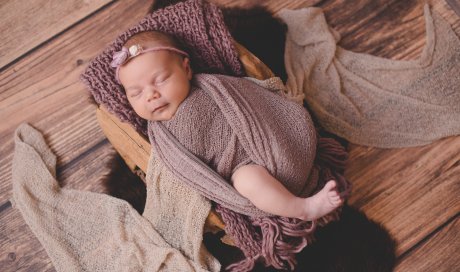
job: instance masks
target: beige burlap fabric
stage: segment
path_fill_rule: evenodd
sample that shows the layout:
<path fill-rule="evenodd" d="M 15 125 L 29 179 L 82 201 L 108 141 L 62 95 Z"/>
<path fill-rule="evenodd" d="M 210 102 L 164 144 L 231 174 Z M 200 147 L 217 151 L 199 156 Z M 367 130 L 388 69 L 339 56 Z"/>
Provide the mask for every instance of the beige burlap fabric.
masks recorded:
<path fill-rule="evenodd" d="M 184 187 L 153 157 L 149 160 L 147 204 L 142 216 L 128 202 L 103 194 L 61 188 L 56 179 L 56 157 L 49 148 L 39 132 L 27 124 L 21 124 L 14 134 L 15 148 L 13 162 L 13 196 L 11 200 L 15 208 L 19 209 L 24 219 L 46 250 L 57 271 L 216 271 L 220 271 L 220 265 L 216 259 L 208 253 L 202 243 L 203 226 L 210 209 L 210 203 L 198 194 Z"/>
<path fill-rule="evenodd" d="M 288 75 L 287 87 L 291 95 L 300 99 L 305 98 L 311 111 L 325 129 L 346 139 L 353 143 L 384 148 L 392 148 L 423 145 L 444 137 L 460 134 L 460 43 L 459 39 L 448 23 L 439 15 L 431 11 L 427 3 L 424 8 L 426 31 L 426 45 L 420 57 L 416 60 L 406 61 L 386 59 L 366 54 L 351 52 L 336 45 L 340 38 L 338 33 L 329 27 L 320 8 L 309 8 L 297 10 L 281 10 L 277 16 L 288 25 L 285 55 L 285 63 Z"/>

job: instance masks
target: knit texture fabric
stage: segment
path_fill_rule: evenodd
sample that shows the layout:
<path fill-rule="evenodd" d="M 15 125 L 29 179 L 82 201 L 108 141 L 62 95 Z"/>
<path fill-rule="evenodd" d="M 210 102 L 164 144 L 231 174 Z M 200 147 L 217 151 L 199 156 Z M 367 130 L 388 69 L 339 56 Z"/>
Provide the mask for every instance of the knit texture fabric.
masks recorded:
<path fill-rule="evenodd" d="M 92 60 L 81 76 L 81 80 L 85 83 L 97 103 L 103 105 L 121 120 L 132 124 L 137 131 L 147 136 L 147 126 L 146 121 L 138 116 L 129 104 L 123 87 L 116 81 L 115 70 L 110 65 L 114 52 L 120 51 L 124 43 L 133 35 L 140 32 L 157 30 L 171 35 L 177 38 L 190 56 L 193 72 L 217 73 L 242 76 L 244 72 L 236 51 L 233 45 L 231 36 L 223 21 L 222 13 L 215 5 L 202 0 L 188 0 L 156 11 L 148 15 L 139 22 L 118 36 L 116 40 L 99 55 Z"/>
<path fill-rule="evenodd" d="M 351 186 L 342 175 L 347 154 L 335 140 L 322 138 L 318 145 L 316 130 L 308 113 L 302 105 L 285 98 L 281 91 L 264 88 L 273 84 L 273 79 L 268 80 L 265 86 L 263 80 L 256 83 L 247 79 L 218 75 L 199 74 L 194 76 L 192 89 L 188 97 L 181 103 L 172 120 L 158 122 L 149 121 L 148 132 L 153 151 L 179 179 L 205 196 L 218 204 L 216 209 L 222 216 L 227 232 L 234 238 L 235 244 L 245 252 L 246 259 L 231 266 L 234 271 L 250 271 L 259 258 L 268 266 L 295 269 L 295 254 L 312 241 L 313 233 L 317 222 L 307 222 L 296 219 L 276 216 L 259 210 L 250 201 L 239 194 L 230 183 L 229 178 L 236 168 L 249 163 L 263 166 L 289 190 L 295 195 L 306 197 L 321 189 L 327 180 L 334 179 L 338 181 L 340 191 L 346 198 Z M 333 219 L 337 219 L 337 211 L 317 221 L 322 225 Z M 321 154 L 313 167 L 317 151 Z M 283 85 L 278 77 L 278 86 Z"/>
<path fill-rule="evenodd" d="M 458 89 L 460 85 L 460 41 L 448 23 L 439 15 L 431 12 L 427 3 L 424 10 L 426 29 L 426 45 L 420 57 L 415 60 L 406 61 L 386 59 L 366 54 L 351 52 L 336 45 L 340 38 L 338 33 L 329 27 L 320 8 L 308 8 L 297 10 L 282 10 L 276 15 L 287 24 L 288 30 L 285 48 L 285 64 L 288 76 L 287 87 L 293 97 L 305 98 L 311 111 L 325 129 L 356 144 L 387 148 L 407 147 L 428 144 L 438 139 L 460 133 L 460 93 Z"/>
<path fill-rule="evenodd" d="M 220 264 L 206 249 L 202 243 L 203 226 L 211 207 L 210 203 L 197 193 L 182 185 L 162 164 L 155 156 L 151 156 L 147 175 L 148 187 L 146 207 L 142 216 L 126 201 L 103 194 L 61 188 L 56 178 L 56 157 L 47 145 L 41 133 L 27 124 L 22 124 L 16 129 L 14 137 L 15 145 L 12 174 L 13 186 L 13 207 L 19 209 L 26 222 L 46 250 L 57 271 L 220 271 Z"/>

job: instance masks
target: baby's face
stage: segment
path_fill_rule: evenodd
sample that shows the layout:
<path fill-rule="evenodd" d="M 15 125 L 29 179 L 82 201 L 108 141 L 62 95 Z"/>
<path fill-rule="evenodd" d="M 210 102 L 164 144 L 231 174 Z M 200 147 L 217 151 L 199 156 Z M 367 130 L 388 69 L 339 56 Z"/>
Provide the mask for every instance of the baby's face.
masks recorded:
<path fill-rule="evenodd" d="M 170 51 L 162 50 L 160 51 L 146 52 L 135 57 L 119 68 L 119 79 L 125 89 L 128 100 L 136 113 L 142 118 L 148 120 L 157 121 L 170 120 L 175 114 L 179 106 L 189 94 L 190 86 L 190 81 L 192 77 L 192 72 L 190 67 L 188 58 L 184 58 Z"/>

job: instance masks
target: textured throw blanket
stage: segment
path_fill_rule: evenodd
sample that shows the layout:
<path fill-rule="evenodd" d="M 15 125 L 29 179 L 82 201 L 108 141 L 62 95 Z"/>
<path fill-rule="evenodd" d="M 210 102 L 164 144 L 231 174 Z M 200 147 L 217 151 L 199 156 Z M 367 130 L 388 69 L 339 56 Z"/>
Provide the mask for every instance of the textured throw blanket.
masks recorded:
<path fill-rule="evenodd" d="M 202 243 L 202 234 L 204 223 L 211 207 L 209 202 L 197 193 L 185 187 L 152 155 L 149 161 L 149 170 L 147 174 L 148 187 L 146 206 L 142 216 L 126 201 L 103 194 L 61 188 L 56 178 L 56 157 L 47 145 L 41 133 L 27 124 L 22 124 L 17 129 L 14 136 L 15 146 L 12 176 L 13 184 L 13 207 L 19 209 L 24 219 L 46 250 L 57 271 L 108 271 L 220 271 L 220 264 L 206 249 Z"/>
<path fill-rule="evenodd" d="M 392 60 L 349 51 L 336 45 L 340 38 L 337 32 L 328 26 L 321 8 L 308 8 L 297 10 L 283 10 L 278 13 L 279 18 L 287 24 L 288 28 L 285 51 L 285 63 L 288 76 L 287 86 L 291 95 L 305 99 L 318 121 L 326 130 L 357 144 L 388 148 L 414 146 L 427 144 L 443 137 L 460 134 L 460 41 L 448 23 L 439 15 L 430 11 L 427 3 L 424 8 L 426 31 L 426 45 L 419 59 L 408 61 Z"/>

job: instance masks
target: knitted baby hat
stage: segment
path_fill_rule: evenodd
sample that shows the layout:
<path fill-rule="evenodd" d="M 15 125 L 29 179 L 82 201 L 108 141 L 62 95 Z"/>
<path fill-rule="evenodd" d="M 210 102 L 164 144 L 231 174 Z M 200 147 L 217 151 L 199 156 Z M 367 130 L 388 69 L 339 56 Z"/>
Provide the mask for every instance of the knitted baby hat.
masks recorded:
<path fill-rule="evenodd" d="M 140 22 L 121 34 L 100 54 L 93 59 L 80 77 L 91 93 L 97 103 L 102 104 L 122 121 L 130 123 L 139 132 L 147 136 L 147 122 L 136 114 L 129 103 L 122 86 L 115 79 L 115 69 L 110 66 L 113 54 L 121 49 L 124 44 L 131 36 L 144 31 L 160 31 L 175 37 L 180 41 L 183 47 L 190 54 L 193 72 L 218 73 L 239 76 L 244 75 L 243 67 L 239 61 L 237 52 L 232 42 L 231 36 L 224 23 L 222 14 L 219 8 L 213 4 L 202 0 L 188 0 L 157 10 L 143 18 Z"/>

